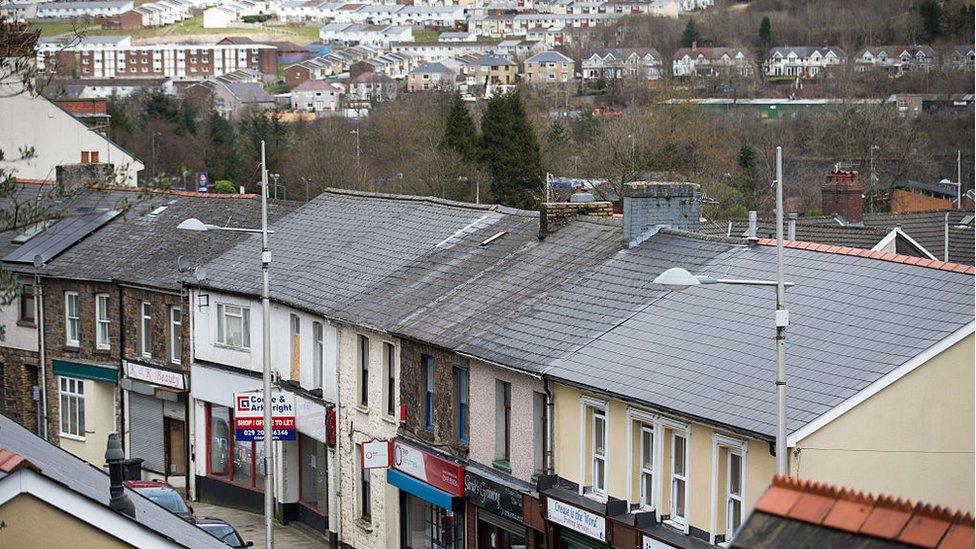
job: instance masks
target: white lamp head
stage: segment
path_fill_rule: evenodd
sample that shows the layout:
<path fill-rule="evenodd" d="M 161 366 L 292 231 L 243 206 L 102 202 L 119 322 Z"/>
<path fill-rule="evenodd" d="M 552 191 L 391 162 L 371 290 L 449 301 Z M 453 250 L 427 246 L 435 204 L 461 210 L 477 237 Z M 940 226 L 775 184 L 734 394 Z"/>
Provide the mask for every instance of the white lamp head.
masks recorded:
<path fill-rule="evenodd" d="M 196 218 L 188 218 L 180 223 L 176 228 L 182 230 L 201 231 L 207 231 L 209 227 L 198 219 Z"/>
<path fill-rule="evenodd" d="M 677 292 L 688 288 L 688 287 L 700 285 L 702 283 L 700 279 L 683 268 L 671 268 L 658 275 L 652 283 L 664 285 L 669 291 Z"/>

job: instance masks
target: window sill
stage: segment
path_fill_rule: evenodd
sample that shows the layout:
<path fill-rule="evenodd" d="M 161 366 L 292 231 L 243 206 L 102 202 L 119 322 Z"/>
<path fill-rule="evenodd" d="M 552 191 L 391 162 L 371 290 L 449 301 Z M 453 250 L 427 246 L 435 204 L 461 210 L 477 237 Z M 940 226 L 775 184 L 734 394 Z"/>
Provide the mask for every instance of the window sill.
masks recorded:
<path fill-rule="evenodd" d="M 362 517 L 358 517 L 355 522 L 359 528 L 366 532 L 371 533 L 373 532 L 373 525 L 371 521 L 367 520 Z"/>
<path fill-rule="evenodd" d="M 33 321 L 23 320 L 17 320 L 16 325 L 20 327 L 31 328 L 37 328 L 37 324 Z"/>
<path fill-rule="evenodd" d="M 60 349 L 64 352 L 77 353 L 81 351 L 80 346 L 78 345 L 66 344 Z"/>
<path fill-rule="evenodd" d="M 673 519 L 668 519 L 662 521 L 662 524 L 679 531 L 686 534 L 686 526 L 683 522 Z"/>
<path fill-rule="evenodd" d="M 363 404 L 356 404 L 355 409 L 359 412 L 363 414 L 368 415 L 370 414 L 370 409 L 366 406 L 361 405 Z"/>
<path fill-rule="evenodd" d="M 213 342 L 213 346 L 216 348 L 246 353 L 250 353 L 250 347 L 239 347 L 222 343 Z"/>
<path fill-rule="evenodd" d="M 385 415 L 385 414 L 380 418 L 384 421 L 392 425 L 397 425 L 398 423 L 397 419 L 393 416 Z"/>
<path fill-rule="evenodd" d="M 604 492 L 597 492 L 592 490 L 584 493 L 584 497 L 586 497 L 598 502 L 602 503 L 606 503 L 607 497 Z"/>
<path fill-rule="evenodd" d="M 496 460 L 492 462 L 492 467 L 499 470 L 503 471 L 507 473 L 511 473 L 512 469 L 509 461 L 505 460 Z"/>
<path fill-rule="evenodd" d="M 111 349 L 110 347 L 108 348 L 96 348 L 94 352 L 94 354 L 99 355 L 103 355 L 103 356 L 112 354 L 111 353 Z"/>
<path fill-rule="evenodd" d="M 66 439 L 80 442 L 84 442 L 86 441 L 85 437 L 77 435 L 66 433 L 59 433 L 59 437 Z"/>

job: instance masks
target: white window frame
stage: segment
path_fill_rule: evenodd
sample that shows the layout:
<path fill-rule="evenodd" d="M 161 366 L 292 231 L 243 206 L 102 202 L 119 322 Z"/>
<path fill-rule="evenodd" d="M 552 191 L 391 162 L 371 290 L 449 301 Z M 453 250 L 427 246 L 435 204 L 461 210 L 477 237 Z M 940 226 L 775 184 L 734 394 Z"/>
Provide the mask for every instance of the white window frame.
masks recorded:
<path fill-rule="evenodd" d="M 63 376 L 58 376 L 59 382 L 59 432 L 61 437 L 81 441 L 85 441 L 85 403 L 84 380 Z M 75 423 L 71 426 L 71 414 L 68 415 L 69 431 L 64 430 L 65 413 L 71 409 L 73 403 L 75 411 Z"/>
<path fill-rule="evenodd" d="M 579 495 L 587 495 L 601 502 L 605 500 L 609 476 L 605 465 L 604 470 L 604 487 L 602 491 L 595 488 L 595 479 L 591 479 L 591 485 L 589 491 L 585 490 L 586 467 L 588 461 L 591 477 L 594 473 L 595 459 L 595 437 L 591 439 L 592 448 L 586 448 L 586 431 L 588 427 L 592 437 L 595 426 L 593 419 L 586 417 L 589 411 L 601 411 L 604 417 L 604 442 L 605 446 L 603 459 L 610 464 L 609 431 L 609 402 L 586 396 L 581 396 L 580 403 L 579 438 L 580 442 L 579 461 Z"/>
<path fill-rule="evenodd" d="M 100 293 L 95 295 L 95 300 L 96 350 L 107 350 L 111 349 L 110 340 L 109 297 L 108 293 Z M 101 316 L 101 306 L 104 301 L 104 317 Z"/>
<path fill-rule="evenodd" d="M 744 523 L 746 516 L 745 505 L 748 444 L 746 440 L 729 437 L 715 432 L 712 437 L 712 460 L 710 540 L 714 545 L 719 528 L 717 522 L 719 498 L 718 473 L 720 450 L 723 447 L 727 449 L 729 455 L 733 454 L 740 455 L 741 463 L 740 495 L 736 497 L 740 502 L 742 513 L 741 518 Z M 730 541 L 731 537 L 734 532 L 730 530 L 730 516 L 728 512 L 729 504 L 729 489 L 731 481 L 730 473 L 731 457 L 726 458 L 726 480 L 725 485 L 722 489 L 723 495 L 721 499 L 726 508 L 726 524 L 722 526 L 726 542 Z"/>
<path fill-rule="evenodd" d="M 594 494 L 605 495 L 607 491 L 607 462 L 608 430 L 608 419 L 606 411 L 602 409 L 593 409 L 590 415 L 591 419 L 591 434 L 592 438 L 591 461 L 591 489 Z M 602 430 L 603 448 L 602 454 L 597 451 L 597 446 L 598 422 L 602 422 Z M 602 465 L 602 473 L 599 479 L 602 486 L 598 486 L 598 477 L 597 473 L 598 465 Z"/>
<path fill-rule="evenodd" d="M 324 352 L 324 327 L 322 321 L 313 321 L 312 326 L 312 340 L 313 350 L 312 354 L 313 358 L 312 363 L 312 389 L 321 389 L 323 384 Z"/>
<path fill-rule="evenodd" d="M 744 457 L 743 453 L 735 449 L 729 448 L 728 453 L 726 472 L 726 539 L 730 540 L 741 522 L 744 512 L 744 506 L 743 497 L 745 480 L 744 475 Z M 739 493 L 735 495 L 732 491 L 732 466 L 733 456 L 739 457 Z M 734 525 L 732 518 L 732 508 L 733 502 L 738 502 L 740 519 L 739 525 Z"/>
<path fill-rule="evenodd" d="M 689 497 L 689 476 L 690 468 L 689 455 L 690 453 L 689 448 L 690 438 L 687 433 L 676 430 L 672 430 L 671 437 L 671 443 L 669 460 L 670 468 L 671 496 L 669 514 L 672 522 L 687 529 L 688 523 Z M 675 453 L 676 441 L 680 436 L 684 441 L 684 445 L 683 474 L 677 474 L 675 465 L 676 465 Z M 683 482 L 684 502 L 683 516 L 678 516 L 677 513 L 675 492 L 678 481 Z"/>
<path fill-rule="evenodd" d="M 647 510 L 652 510 L 656 508 L 656 495 L 655 484 L 657 480 L 655 473 L 655 451 L 658 444 L 656 428 L 651 424 L 641 423 L 640 428 L 639 469 L 638 480 L 640 492 L 639 493 L 639 503 L 641 508 Z M 651 439 L 650 458 L 650 468 L 644 463 L 645 449 L 645 434 L 650 435 Z M 651 481 L 650 486 L 650 494 L 645 489 L 646 485 L 645 476 L 649 476 Z"/>
<path fill-rule="evenodd" d="M 182 356 L 182 322 L 183 316 L 181 307 L 171 306 L 169 315 L 170 341 L 170 361 L 174 364 L 181 364 Z M 177 336 L 178 334 L 180 344 L 177 346 Z M 176 314 L 179 314 L 179 321 L 176 320 Z"/>
<path fill-rule="evenodd" d="M 224 303 L 217 303 L 216 326 L 216 342 L 220 344 L 231 348 L 249 350 L 250 348 L 250 307 L 241 305 Z M 227 343 L 227 318 L 239 318 L 241 323 L 241 344 Z M 236 309 L 237 312 L 228 312 L 228 309 Z"/>
<path fill-rule="evenodd" d="M 152 354 L 151 345 L 151 303 L 147 301 L 142 301 L 140 305 L 140 344 L 142 357 L 151 358 Z"/>
<path fill-rule="evenodd" d="M 80 345 L 80 331 L 79 296 L 77 292 L 69 291 L 64 293 L 65 299 L 65 324 L 66 346 L 77 347 Z M 70 306 L 73 301 L 74 307 L 74 314 L 72 315 Z"/>

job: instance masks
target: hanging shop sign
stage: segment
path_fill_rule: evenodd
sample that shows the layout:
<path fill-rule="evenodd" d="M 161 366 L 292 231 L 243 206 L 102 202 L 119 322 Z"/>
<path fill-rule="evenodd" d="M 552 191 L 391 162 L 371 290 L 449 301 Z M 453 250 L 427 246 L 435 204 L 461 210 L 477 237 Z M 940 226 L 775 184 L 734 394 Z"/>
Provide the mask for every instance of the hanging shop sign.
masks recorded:
<path fill-rule="evenodd" d="M 361 469 L 387 468 L 390 467 L 392 456 L 392 443 L 388 440 L 384 440 L 372 439 L 361 443 Z"/>
<path fill-rule="evenodd" d="M 248 441 L 263 440 L 264 434 L 263 416 L 264 412 L 264 400 L 262 391 L 252 391 L 235 394 L 235 439 L 239 441 Z M 297 440 L 294 395 L 277 391 L 272 393 L 272 440 L 291 441 Z"/>

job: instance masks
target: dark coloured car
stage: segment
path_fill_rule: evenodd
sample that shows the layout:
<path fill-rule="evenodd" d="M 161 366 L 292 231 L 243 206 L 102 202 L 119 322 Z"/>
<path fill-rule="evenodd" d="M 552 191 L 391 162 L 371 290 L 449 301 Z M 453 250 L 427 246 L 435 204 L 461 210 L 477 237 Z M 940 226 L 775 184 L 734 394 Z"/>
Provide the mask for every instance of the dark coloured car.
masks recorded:
<path fill-rule="evenodd" d="M 125 481 L 126 486 L 152 501 L 158 505 L 179 516 L 184 519 L 192 522 L 194 518 L 192 509 L 185 501 L 178 491 L 170 485 L 164 482 L 156 481 Z"/>
<path fill-rule="evenodd" d="M 221 519 L 205 517 L 202 517 L 195 520 L 195 524 L 200 528 L 206 531 L 224 543 L 235 548 L 243 548 L 253 546 L 253 542 L 249 541 L 245 542 L 234 528 L 229 524 Z"/>

